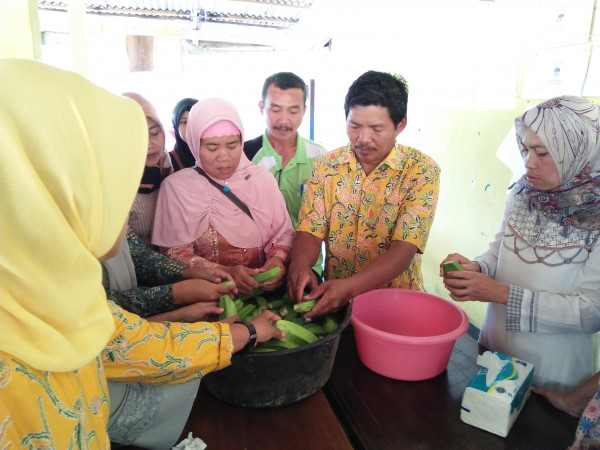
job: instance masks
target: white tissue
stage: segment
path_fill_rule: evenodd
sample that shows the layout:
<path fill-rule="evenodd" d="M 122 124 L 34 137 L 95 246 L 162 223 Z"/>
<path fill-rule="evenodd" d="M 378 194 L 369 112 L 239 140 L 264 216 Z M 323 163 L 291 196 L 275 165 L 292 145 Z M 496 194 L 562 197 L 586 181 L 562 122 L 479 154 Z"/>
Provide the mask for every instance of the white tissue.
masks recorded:
<path fill-rule="evenodd" d="M 477 356 L 477 365 L 487 368 L 486 381 L 486 385 L 490 387 L 497 377 L 500 372 L 509 361 L 505 359 L 501 359 L 497 354 L 487 351 L 482 354 Z"/>
<path fill-rule="evenodd" d="M 529 396 L 534 369 L 530 363 L 499 353 L 486 352 L 477 358 L 477 364 L 481 366 L 478 372 L 473 378 L 465 390 L 461 406 L 461 421 L 504 437 L 508 434 Z"/>
<path fill-rule="evenodd" d="M 202 440 L 198 438 L 194 438 L 192 432 L 190 432 L 187 438 L 183 440 L 178 444 L 171 449 L 174 450 L 203 450 L 207 448 L 207 446 Z"/>

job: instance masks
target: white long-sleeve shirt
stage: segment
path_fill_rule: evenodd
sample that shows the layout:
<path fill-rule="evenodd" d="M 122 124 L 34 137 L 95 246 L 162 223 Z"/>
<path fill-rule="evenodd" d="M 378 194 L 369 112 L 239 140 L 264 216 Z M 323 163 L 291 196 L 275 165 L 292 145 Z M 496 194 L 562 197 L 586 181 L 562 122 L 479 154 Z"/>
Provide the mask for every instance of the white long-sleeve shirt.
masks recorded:
<path fill-rule="evenodd" d="M 595 373 L 593 334 L 600 330 L 600 231 L 589 232 L 573 229 L 567 237 L 560 236 L 558 224 L 549 223 L 543 231 L 543 238 L 533 247 L 515 236 L 509 225 L 510 212 L 516 201 L 522 201 L 511 191 L 499 231 L 486 252 L 475 259 L 480 265 L 483 273 L 502 283 L 510 286 L 507 304 L 490 303 L 482 326 L 480 341 L 486 348 L 523 359 L 534 364 L 534 385 L 566 392 L 572 389 Z M 520 220 L 534 220 L 523 215 Z"/>

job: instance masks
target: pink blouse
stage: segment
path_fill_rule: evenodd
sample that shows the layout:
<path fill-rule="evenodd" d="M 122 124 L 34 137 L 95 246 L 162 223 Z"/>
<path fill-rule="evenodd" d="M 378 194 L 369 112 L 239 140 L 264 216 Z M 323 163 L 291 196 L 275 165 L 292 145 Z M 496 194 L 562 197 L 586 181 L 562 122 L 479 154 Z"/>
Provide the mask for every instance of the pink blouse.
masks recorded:
<path fill-rule="evenodd" d="M 210 225 L 204 233 L 191 243 L 169 248 L 160 247 L 161 252 L 168 257 L 191 268 L 208 268 L 222 266 L 230 266 L 241 265 L 252 268 L 258 268 L 263 266 L 267 260 L 273 257 L 280 257 L 287 265 L 291 248 L 287 247 L 274 245 L 266 255 L 261 247 L 245 248 L 235 247 L 231 245 Z"/>

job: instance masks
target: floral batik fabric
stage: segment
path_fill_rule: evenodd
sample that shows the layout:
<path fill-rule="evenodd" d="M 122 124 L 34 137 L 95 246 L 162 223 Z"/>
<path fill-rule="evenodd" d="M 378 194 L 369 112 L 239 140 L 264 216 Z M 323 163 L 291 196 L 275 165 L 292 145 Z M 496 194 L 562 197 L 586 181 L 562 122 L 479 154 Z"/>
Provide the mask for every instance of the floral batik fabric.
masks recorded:
<path fill-rule="evenodd" d="M 569 450 L 588 450 L 600 448 L 600 389 L 589 402 L 580 418 L 577 429 L 575 440 Z"/>
<path fill-rule="evenodd" d="M 408 269 L 383 287 L 423 290 L 423 279 L 421 271 L 421 255 L 424 251 L 437 204 L 439 189 L 440 169 L 433 159 L 417 150 L 396 143 L 384 161 L 367 176 L 349 144 L 316 159 L 299 216 L 297 231 L 304 231 L 326 241 L 326 279 L 348 278 L 361 270 L 388 249 L 393 240 L 408 242 L 419 248 Z"/>
<path fill-rule="evenodd" d="M 233 346 L 227 324 L 198 322 L 193 324 L 162 322 L 148 322 L 109 301 L 116 329 L 101 355 L 75 371 L 53 372 L 37 370 L 9 354 L 0 351 L 0 448 L 109 449 L 110 445 L 105 429 L 109 414 L 109 397 L 105 379 L 126 382 L 136 381 L 156 385 L 177 384 L 195 380 L 214 370 L 218 370 L 229 365 Z"/>
<path fill-rule="evenodd" d="M 173 295 L 172 284 L 182 281 L 182 274 L 187 267 L 144 245 L 140 238 L 131 230 L 127 236 L 128 245 L 135 272 L 137 286 L 127 289 L 111 289 L 110 284 L 109 273 L 103 265 L 103 284 L 108 298 L 127 310 L 143 317 L 147 317 L 157 314 L 170 311 L 176 308 L 173 302 Z"/>

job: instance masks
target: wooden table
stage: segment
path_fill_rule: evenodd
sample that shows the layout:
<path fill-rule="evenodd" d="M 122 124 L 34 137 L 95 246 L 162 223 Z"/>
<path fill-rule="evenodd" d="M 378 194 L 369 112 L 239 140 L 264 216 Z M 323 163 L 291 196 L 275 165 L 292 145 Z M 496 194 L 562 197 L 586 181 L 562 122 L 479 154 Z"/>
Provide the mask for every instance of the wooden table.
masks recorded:
<path fill-rule="evenodd" d="M 567 448 L 573 441 L 578 420 L 554 408 L 540 396 L 532 394 L 506 438 L 501 437 L 464 423 L 460 419 L 460 406 L 464 390 L 479 368 L 475 363 L 478 349 L 476 341 L 466 334 L 456 342 L 447 370 L 437 377 L 422 381 L 400 381 L 381 376 L 364 366 L 358 357 L 352 327 L 348 326 L 342 335 L 331 377 L 324 389 L 329 401 L 346 431 L 354 448 L 379 450 L 388 449 L 534 449 L 547 450 Z"/>
<path fill-rule="evenodd" d="M 433 379 L 421 381 L 402 381 L 386 378 L 368 369 L 358 358 L 352 326 L 348 326 L 341 337 L 331 377 L 323 389 L 313 396 L 291 405 L 275 408 L 256 409 L 233 406 L 214 398 L 202 385 L 180 440 L 191 432 L 207 444 L 208 449 L 294 450 L 403 449 L 477 449 L 492 450 L 499 449 L 550 450 L 567 448 L 573 441 L 578 420 L 554 408 L 540 396 L 532 394 L 506 439 L 464 423 L 460 419 L 460 406 L 464 390 L 478 369 L 476 365 L 477 342 L 466 334 L 457 341 L 446 371 Z"/>
<path fill-rule="evenodd" d="M 200 437 L 207 445 L 208 450 L 214 449 L 235 450 L 241 449 L 280 450 L 320 450 L 352 450 L 352 446 L 325 397 L 322 390 L 308 398 L 293 404 L 281 407 L 255 409 L 229 405 L 213 397 L 202 385 L 182 435 L 184 438 L 191 431 L 194 437 Z"/>

